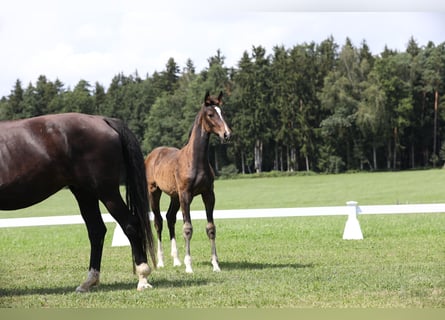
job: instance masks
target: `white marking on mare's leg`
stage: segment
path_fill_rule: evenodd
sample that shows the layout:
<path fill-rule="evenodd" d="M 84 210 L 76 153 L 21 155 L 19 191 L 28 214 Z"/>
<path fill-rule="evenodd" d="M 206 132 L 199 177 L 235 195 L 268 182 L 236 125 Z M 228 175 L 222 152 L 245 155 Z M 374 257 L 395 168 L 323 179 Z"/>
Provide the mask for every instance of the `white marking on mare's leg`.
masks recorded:
<path fill-rule="evenodd" d="M 171 241 L 171 255 L 173 258 L 173 266 L 181 266 L 182 264 L 179 258 L 177 247 L 177 244 L 175 238 L 172 238 Z"/>
<path fill-rule="evenodd" d="M 82 293 L 87 292 L 88 292 L 91 287 L 99 285 L 100 272 L 92 268 L 92 269 L 89 270 L 87 278 L 81 285 L 76 288 L 76 292 Z"/>
<path fill-rule="evenodd" d="M 149 284 L 147 278 L 148 276 L 151 272 L 151 270 L 147 263 L 143 263 L 137 266 L 136 267 L 136 273 L 139 279 L 138 286 L 137 284 L 137 289 L 138 291 L 142 291 L 148 288 L 152 288 L 152 285 Z"/>
<path fill-rule="evenodd" d="M 157 263 L 157 267 L 159 268 L 163 268 L 164 266 L 164 258 L 162 246 L 162 242 L 158 239 L 158 243 L 157 258 L 158 262 Z"/>

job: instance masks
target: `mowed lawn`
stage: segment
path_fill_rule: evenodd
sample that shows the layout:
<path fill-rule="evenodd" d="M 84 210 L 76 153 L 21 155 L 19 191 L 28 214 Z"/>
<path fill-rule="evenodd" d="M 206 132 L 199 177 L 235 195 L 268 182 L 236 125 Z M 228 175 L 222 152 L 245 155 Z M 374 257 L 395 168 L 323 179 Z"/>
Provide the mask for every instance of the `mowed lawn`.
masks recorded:
<path fill-rule="evenodd" d="M 356 201 L 361 205 L 435 203 L 445 203 L 445 170 L 431 170 L 406 171 L 398 172 L 356 173 L 349 174 L 254 178 L 219 180 L 215 181 L 216 204 L 215 209 L 239 209 L 320 206 L 340 206 L 351 200 Z M 0 218 L 80 214 L 77 205 L 69 190 L 64 189 L 43 202 L 25 209 L 13 211 L 0 211 Z M 199 196 L 192 201 L 192 210 L 203 210 L 203 205 Z M 163 195 L 161 199 L 161 210 L 166 210 L 168 206 L 168 197 Z M 107 211 L 103 207 L 103 212 Z"/>
<path fill-rule="evenodd" d="M 376 307 L 380 308 L 421 307 L 445 308 L 445 214 L 436 214 L 388 215 L 364 215 L 359 217 L 365 240 L 351 241 L 341 240 L 346 216 L 217 220 L 217 243 L 222 273 L 212 273 L 210 262 L 210 246 L 205 233 L 205 221 L 195 219 L 192 246 L 194 275 L 185 274 L 183 267 L 174 268 L 168 254 L 169 244 L 165 242 L 167 267 L 153 271 L 150 281 L 155 288 L 142 292 L 136 292 L 136 278 L 132 273 L 130 247 L 110 247 L 114 224 L 108 224 L 109 231 L 106 238 L 102 267 L 101 285 L 87 294 L 76 294 L 73 289 L 86 277 L 89 255 L 89 245 L 84 225 L 37 227 L 0 229 L 0 307 L 151 307 L 156 308 L 187 307 Z M 445 203 L 444 186 L 445 171 L 438 170 L 388 173 L 371 173 L 226 180 L 216 181 L 217 209 L 344 205 L 347 200 L 355 200 L 362 204 Z M 76 205 L 65 190 L 38 206 L 19 212 L 0 212 L 0 217 L 77 214 Z M 194 209 L 202 210 L 201 200 L 197 197 L 193 204 Z M 181 257 L 183 257 L 183 240 L 178 236 Z M 178 222 L 177 230 L 180 235 L 182 224 Z"/>

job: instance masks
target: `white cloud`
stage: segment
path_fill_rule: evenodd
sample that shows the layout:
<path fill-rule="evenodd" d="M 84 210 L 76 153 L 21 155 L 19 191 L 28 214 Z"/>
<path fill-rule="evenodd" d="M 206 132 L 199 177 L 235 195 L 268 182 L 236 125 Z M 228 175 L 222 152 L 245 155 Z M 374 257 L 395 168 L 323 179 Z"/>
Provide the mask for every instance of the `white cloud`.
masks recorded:
<path fill-rule="evenodd" d="M 107 87 L 113 76 L 120 72 L 130 74 L 137 70 L 142 75 L 163 70 L 167 61 L 171 56 L 182 68 L 189 57 L 199 71 L 207 66 L 207 59 L 216 54 L 217 48 L 226 57 L 226 66 L 235 66 L 245 50 L 250 52 L 253 45 L 263 45 L 270 54 L 273 46 L 282 44 L 288 47 L 305 42 L 320 42 L 332 34 L 340 46 L 348 35 L 356 46 L 365 38 L 374 54 L 381 52 L 385 44 L 394 49 L 403 50 L 410 36 L 418 40 L 420 45 L 425 45 L 427 40 L 433 40 L 436 44 L 445 41 L 445 13 L 394 13 L 284 12 L 261 12 L 265 5 L 255 6 L 256 11 L 248 12 L 249 2 L 239 5 L 233 0 L 210 4 L 205 0 L 184 1 L 164 0 L 160 2 L 127 0 L 62 2 L 53 0 L 25 1 L 16 0 L 5 3 L 0 12 L 0 96 L 8 95 L 18 77 L 26 87 L 31 80 L 34 84 L 40 74 L 44 74 L 51 80 L 58 78 L 68 86 L 74 87 L 81 78 L 92 83 L 98 81 Z M 291 1 L 280 0 L 273 2 L 278 5 L 291 6 Z"/>
<path fill-rule="evenodd" d="M 92 52 L 77 53 L 69 44 L 61 43 L 49 49 L 40 51 L 30 59 L 25 62 L 22 67 L 27 73 L 37 75 L 46 75 L 49 79 L 54 80 L 57 78 L 63 82 L 73 87 L 79 80 L 83 79 L 89 81 L 92 85 L 97 80 L 96 77 L 102 73 L 113 68 L 113 56 L 109 53 Z"/>

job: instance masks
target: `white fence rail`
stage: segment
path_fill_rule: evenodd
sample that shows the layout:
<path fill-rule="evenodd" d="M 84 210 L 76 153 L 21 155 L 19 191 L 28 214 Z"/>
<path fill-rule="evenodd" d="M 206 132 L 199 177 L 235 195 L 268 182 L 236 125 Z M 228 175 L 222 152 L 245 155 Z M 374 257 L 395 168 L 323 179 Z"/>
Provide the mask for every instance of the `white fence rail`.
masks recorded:
<path fill-rule="evenodd" d="M 343 239 L 348 240 L 355 240 L 364 239 L 357 216 L 364 214 L 404 214 L 427 213 L 445 213 L 445 203 L 435 204 L 416 204 L 394 205 L 372 205 L 358 206 L 357 202 L 353 201 L 349 201 L 343 206 L 308 207 L 298 208 L 279 208 L 257 209 L 219 210 L 214 210 L 214 216 L 215 220 L 222 219 L 251 218 L 295 217 L 302 216 L 323 216 L 348 215 L 343 234 Z M 27 218 L 14 218 L 0 219 L 0 228 L 59 225 L 84 224 L 83 220 L 80 215 L 72 215 L 68 216 L 37 217 Z M 117 224 L 113 236 L 112 246 L 117 246 L 130 245 L 121 228 Z M 205 211 L 192 211 L 191 214 L 193 220 L 206 219 Z M 115 222 L 115 220 L 108 214 L 102 214 L 104 222 Z M 179 211 L 178 215 L 182 215 Z"/>

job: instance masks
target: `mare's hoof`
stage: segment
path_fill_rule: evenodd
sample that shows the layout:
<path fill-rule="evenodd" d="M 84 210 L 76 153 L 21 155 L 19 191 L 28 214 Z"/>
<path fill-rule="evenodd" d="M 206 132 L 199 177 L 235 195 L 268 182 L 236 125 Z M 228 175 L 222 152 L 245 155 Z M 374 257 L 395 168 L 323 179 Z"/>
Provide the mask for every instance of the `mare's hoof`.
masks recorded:
<path fill-rule="evenodd" d="M 139 283 L 137 287 L 137 291 L 143 291 L 147 289 L 152 289 L 153 287 L 152 285 L 147 282 L 148 283 Z"/>

